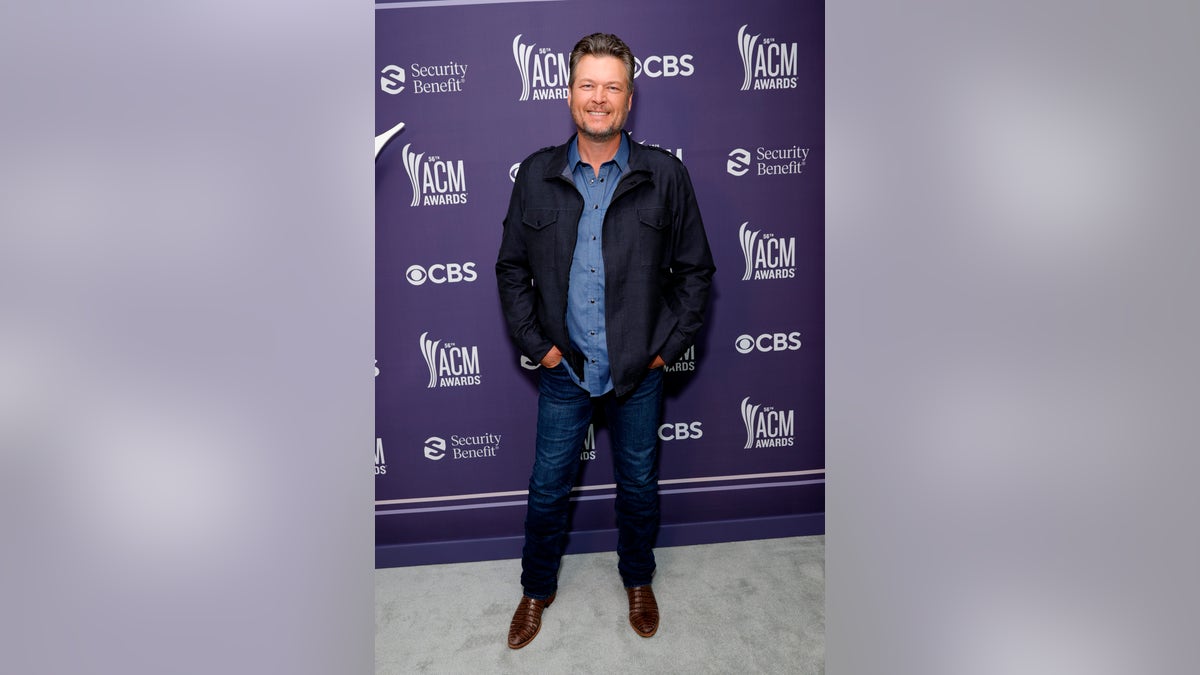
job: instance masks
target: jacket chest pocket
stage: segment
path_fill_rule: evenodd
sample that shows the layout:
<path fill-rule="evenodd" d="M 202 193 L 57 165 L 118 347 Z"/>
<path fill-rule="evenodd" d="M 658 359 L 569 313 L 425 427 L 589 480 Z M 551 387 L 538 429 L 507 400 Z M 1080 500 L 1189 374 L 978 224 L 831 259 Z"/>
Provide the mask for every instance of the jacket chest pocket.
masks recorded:
<path fill-rule="evenodd" d="M 658 266 L 665 260 L 665 256 L 669 249 L 669 244 L 671 229 L 668 225 L 670 221 L 670 214 L 668 209 L 663 207 L 653 207 L 651 208 L 638 208 L 637 213 L 639 223 L 638 232 L 638 239 L 641 263 L 646 266 Z"/>
<path fill-rule="evenodd" d="M 531 265 L 536 269 L 557 266 L 556 255 L 556 233 L 561 227 L 561 223 L 565 222 L 565 214 L 563 210 L 550 208 L 531 208 L 525 210 L 522 215 L 524 237 Z"/>
<path fill-rule="evenodd" d="M 526 209 L 522 215 L 523 224 L 535 231 L 540 231 L 553 224 L 559 219 L 560 210 L 556 209 L 540 208 Z"/>

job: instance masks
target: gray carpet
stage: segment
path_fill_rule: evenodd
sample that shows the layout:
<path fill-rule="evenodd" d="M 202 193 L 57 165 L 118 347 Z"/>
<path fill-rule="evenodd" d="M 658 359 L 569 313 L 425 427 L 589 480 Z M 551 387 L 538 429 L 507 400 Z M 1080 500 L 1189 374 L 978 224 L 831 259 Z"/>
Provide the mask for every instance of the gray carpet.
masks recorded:
<path fill-rule="evenodd" d="M 658 566 L 654 587 L 661 614 L 660 631 L 650 639 L 638 637 L 627 623 L 627 601 L 616 570 L 616 552 L 565 556 L 556 601 L 544 614 L 542 629 L 533 642 L 519 651 L 506 646 L 507 627 L 520 596 L 520 560 L 509 560 L 376 570 L 376 673 L 391 675 L 419 673 L 523 673 L 546 674 L 589 673 L 824 673 L 824 536 L 814 536 L 655 549 Z"/>

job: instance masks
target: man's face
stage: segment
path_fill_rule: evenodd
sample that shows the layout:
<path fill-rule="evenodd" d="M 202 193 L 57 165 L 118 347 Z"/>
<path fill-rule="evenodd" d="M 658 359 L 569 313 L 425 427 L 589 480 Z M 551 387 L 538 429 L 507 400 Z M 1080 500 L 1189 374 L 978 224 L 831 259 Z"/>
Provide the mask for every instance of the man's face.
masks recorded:
<path fill-rule="evenodd" d="M 568 103 L 575 123 L 580 134 L 594 141 L 604 142 L 619 134 L 624 125 L 631 107 L 632 96 L 624 63 L 617 57 L 584 55 L 575 67 L 575 78 L 568 94 Z"/>

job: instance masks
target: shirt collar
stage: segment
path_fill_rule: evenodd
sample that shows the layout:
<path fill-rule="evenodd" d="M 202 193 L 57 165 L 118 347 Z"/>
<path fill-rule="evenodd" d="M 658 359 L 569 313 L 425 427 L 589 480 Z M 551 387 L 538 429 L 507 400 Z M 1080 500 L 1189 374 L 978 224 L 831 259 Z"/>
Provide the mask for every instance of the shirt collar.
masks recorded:
<path fill-rule="evenodd" d="M 620 173 L 623 174 L 627 172 L 630 149 L 628 137 L 624 132 L 620 132 L 620 143 L 618 149 L 614 158 L 610 161 L 615 162 Z M 567 166 L 569 171 L 573 172 L 576 167 L 582 162 L 578 150 L 578 135 L 569 143 L 568 150 Z"/>

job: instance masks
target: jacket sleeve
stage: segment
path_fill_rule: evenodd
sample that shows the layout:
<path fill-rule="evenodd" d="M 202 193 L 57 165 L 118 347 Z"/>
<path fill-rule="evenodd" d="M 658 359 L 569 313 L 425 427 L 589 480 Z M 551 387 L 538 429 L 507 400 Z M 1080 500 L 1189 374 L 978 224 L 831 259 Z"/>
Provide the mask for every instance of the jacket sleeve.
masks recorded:
<path fill-rule="evenodd" d="M 679 206 L 674 211 L 671 272 L 666 298 L 677 319 L 676 327 L 669 337 L 660 354 L 666 363 L 671 364 L 681 356 L 694 341 L 703 323 L 711 283 L 715 268 L 701 216 L 687 169 L 680 163 L 674 199 Z"/>
<path fill-rule="evenodd" d="M 527 160 L 521 167 L 514 185 L 507 213 L 503 223 L 503 232 L 495 270 L 501 306 L 511 336 L 520 351 L 535 362 L 539 361 L 554 344 L 546 335 L 537 318 L 537 292 L 524 237 L 523 220 L 522 176 L 526 175 L 529 164 Z"/>

